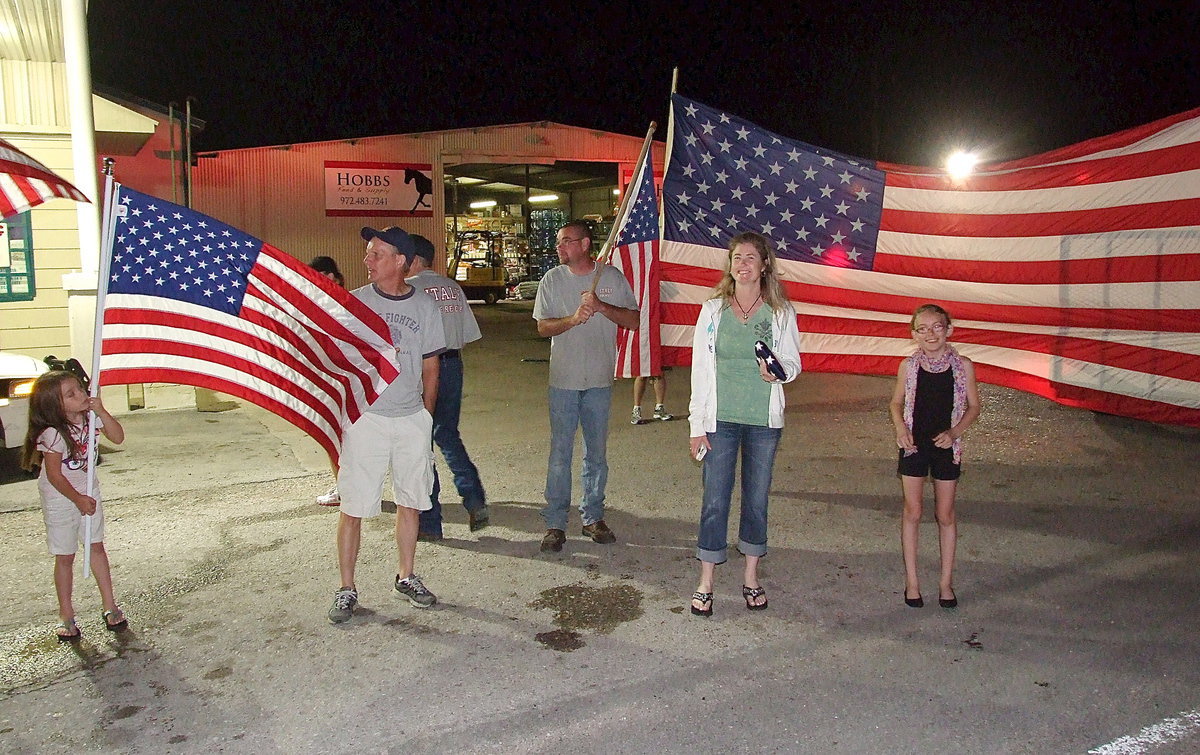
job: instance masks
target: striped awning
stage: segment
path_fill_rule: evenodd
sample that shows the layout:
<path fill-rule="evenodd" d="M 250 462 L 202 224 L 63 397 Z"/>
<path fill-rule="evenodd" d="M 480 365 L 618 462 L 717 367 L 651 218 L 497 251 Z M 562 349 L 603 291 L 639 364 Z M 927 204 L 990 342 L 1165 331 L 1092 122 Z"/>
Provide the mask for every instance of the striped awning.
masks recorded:
<path fill-rule="evenodd" d="M 0 218 L 9 218 L 55 197 L 66 198 L 88 203 L 88 198 L 71 184 L 52 172 L 40 163 L 0 138 Z"/>

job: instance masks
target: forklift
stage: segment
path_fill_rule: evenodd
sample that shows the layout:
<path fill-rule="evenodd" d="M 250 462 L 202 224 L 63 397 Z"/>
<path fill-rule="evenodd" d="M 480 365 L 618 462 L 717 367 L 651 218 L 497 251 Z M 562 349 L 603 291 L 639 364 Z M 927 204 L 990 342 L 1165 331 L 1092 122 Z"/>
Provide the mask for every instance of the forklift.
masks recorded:
<path fill-rule="evenodd" d="M 481 300 L 490 305 L 507 296 L 507 279 L 502 247 L 504 234 L 492 231 L 463 231 L 458 234 L 454 253 L 447 269 L 447 275 L 459 283 L 468 299 Z"/>

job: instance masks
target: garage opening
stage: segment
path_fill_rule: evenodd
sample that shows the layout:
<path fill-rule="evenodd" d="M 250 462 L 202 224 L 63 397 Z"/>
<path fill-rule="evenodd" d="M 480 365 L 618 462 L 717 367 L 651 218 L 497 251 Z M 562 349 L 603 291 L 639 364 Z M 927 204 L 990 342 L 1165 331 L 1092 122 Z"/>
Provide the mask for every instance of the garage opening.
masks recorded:
<path fill-rule="evenodd" d="M 550 164 L 528 164 L 471 163 L 445 167 L 446 246 L 448 275 L 459 281 L 469 297 L 491 303 L 500 298 L 531 298 L 542 275 L 559 262 L 554 247 L 557 230 L 571 218 L 589 221 L 597 247 L 603 242 L 612 226 L 618 203 L 619 163 L 607 162 L 557 161 Z"/>

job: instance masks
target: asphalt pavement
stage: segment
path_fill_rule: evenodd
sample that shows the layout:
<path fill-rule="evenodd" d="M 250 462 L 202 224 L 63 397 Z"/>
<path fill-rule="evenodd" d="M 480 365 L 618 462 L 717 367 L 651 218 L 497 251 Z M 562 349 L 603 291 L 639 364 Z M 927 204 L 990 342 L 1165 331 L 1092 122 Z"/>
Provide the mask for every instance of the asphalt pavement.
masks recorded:
<path fill-rule="evenodd" d="M 325 616 L 338 582 L 334 546 L 335 511 L 312 504 L 332 479 L 318 445 L 281 420 L 244 403 L 227 412 L 141 411 L 122 414 L 128 440 L 100 465 L 115 586 L 131 622 L 127 633 L 105 632 L 94 583 L 77 577 L 76 604 L 85 639 L 76 647 L 54 639 L 55 599 L 34 481 L 1 484 L 0 752 L 550 752 L 1047 753 L 1200 751 L 1200 666 L 1197 659 L 1200 516 L 1195 484 L 1200 433 L 1078 411 L 1010 390 L 981 385 L 985 412 L 965 440 L 965 472 L 959 488 L 958 609 L 936 607 L 937 545 L 930 503 L 920 543 L 925 608 L 906 608 L 899 545 L 900 493 L 887 406 L 891 379 L 805 374 L 787 388 L 788 408 L 771 500 L 769 553 L 761 569 L 771 608 L 749 613 L 740 598 L 741 557 L 718 568 L 714 617 L 689 615 L 701 472 L 688 457 L 686 420 L 629 425 L 629 382 L 617 383 L 611 421 L 607 520 L 619 540 L 602 546 L 582 538 L 574 512 L 562 554 L 540 554 L 542 489 L 549 441 L 545 394 L 548 342 L 536 337 L 528 302 L 476 307 L 485 341 L 467 347 L 463 435 L 488 489 L 493 525 L 473 534 L 456 496 L 445 488 L 446 540 L 418 545 L 417 569 L 440 600 L 435 609 L 417 610 L 389 592 L 396 565 L 390 513 L 366 523 L 359 563 L 360 608 L 350 623 L 333 627 Z M 688 370 L 669 372 L 669 409 L 685 414 Z"/>

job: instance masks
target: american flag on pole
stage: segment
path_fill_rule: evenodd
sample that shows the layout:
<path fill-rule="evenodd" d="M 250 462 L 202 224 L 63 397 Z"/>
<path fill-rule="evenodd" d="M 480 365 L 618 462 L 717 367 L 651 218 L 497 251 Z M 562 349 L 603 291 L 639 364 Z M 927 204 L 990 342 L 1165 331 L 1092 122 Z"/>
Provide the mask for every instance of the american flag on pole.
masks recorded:
<path fill-rule="evenodd" d="M 938 170 L 870 162 L 780 137 L 740 118 L 676 95 L 671 99 L 674 128 L 663 193 L 665 219 L 662 251 L 664 359 L 676 365 L 690 362 L 691 331 L 700 306 L 725 265 L 725 246 L 732 235 L 745 229 L 761 232 L 774 242 L 788 294 L 797 309 L 806 370 L 894 375 L 900 359 L 914 350 L 907 325 L 913 309 L 926 301 L 943 304 L 955 319 L 954 342 L 977 366 L 978 379 L 1042 395 L 1059 403 L 1158 422 L 1200 426 L 1200 109 L 1027 159 L 986 166 L 961 182 Z"/>
<path fill-rule="evenodd" d="M 627 205 L 625 215 L 616 219 L 613 251 L 610 263 L 622 270 L 630 283 L 638 303 L 640 318 L 639 330 L 633 331 L 618 327 L 617 342 L 616 378 L 661 375 L 662 371 L 660 324 L 659 225 L 658 203 L 653 180 L 652 150 L 646 149 L 641 161 L 635 167 L 632 178 L 625 190 L 636 192 Z"/>
<path fill-rule="evenodd" d="M 55 174 L 43 165 L 4 140 L 0 139 L 0 218 L 12 217 L 52 198 L 60 197 L 88 203 L 87 197 L 70 183 Z"/>
<path fill-rule="evenodd" d="M 111 231 L 113 246 L 104 305 L 100 383 L 104 385 L 162 382 L 199 386 L 238 396 L 277 414 L 309 434 L 337 461 L 343 417 L 353 422 L 399 373 L 387 327 L 381 318 L 348 293 L 285 253 L 211 217 L 117 185 Z"/>

